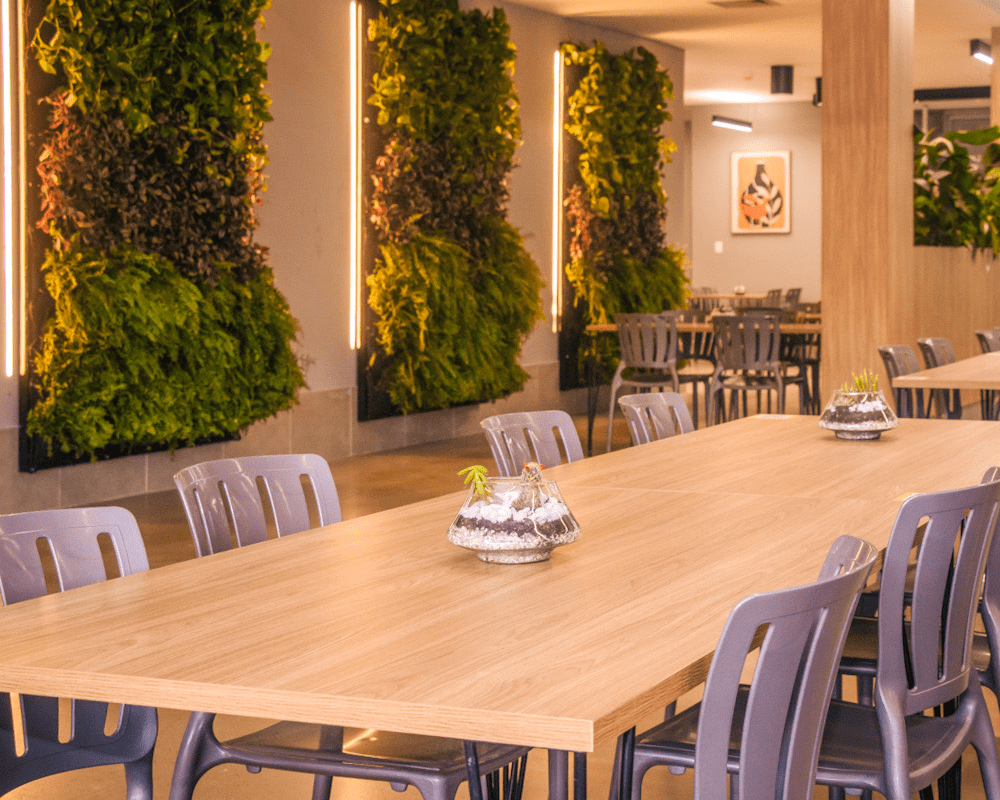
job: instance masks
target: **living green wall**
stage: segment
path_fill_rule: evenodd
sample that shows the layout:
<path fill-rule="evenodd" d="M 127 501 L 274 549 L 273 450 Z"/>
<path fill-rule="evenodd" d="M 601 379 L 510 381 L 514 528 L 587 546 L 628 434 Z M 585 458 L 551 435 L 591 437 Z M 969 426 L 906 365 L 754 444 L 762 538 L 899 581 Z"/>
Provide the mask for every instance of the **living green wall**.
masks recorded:
<path fill-rule="evenodd" d="M 684 269 L 686 257 L 679 247 L 665 243 L 666 196 L 661 186 L 661 173 L 676 147 L 660 130 L 671 117 L 666 105 L 673 96 L 673 83 L 650 52 L 642 47 L 615 55 L 599 40 L 589 47 L 570 43 L 561 45 L 571 91 L 567 100 L 565 131 L 575 144 L 577 155 L 570 173 L 566 205 L 569 234 L 569 260 L 564 269 L 570 286 L 564 310 L 565 331 L 560 343 L 564 389 L 580 380 L 572 374 L 578 362 L 578 351 L 586 353 L 586 360 L 612 364 L 611 342 L 581 336 L 587 324 L 613 322 L 616 313 L 653 313 L 683 306 L 688 292 L 688 279 Z"/>
<path fill-rule="evenodd" d="M 304 381 L 292 347 L 297 327 L 267 265 L 267 249 L 255 240 L 255 209 L 264 188 L 262 126 L 270 117 L 264 88 L 269 47 L 257 39 L 256 24 L 268 0 L 192 0 L 181 5 L 165 0 L 49 0 L 31 44 L 39 69 L 56 76 L 58 88 L 44 99 L 51 113 L 37 154 L 40 202 L 36 226 L 48 236 L 43 271 L 51 308 L 33 351 L 27 431 L 44 442 L 46 451 L 84 459 L 233 436 L 253 422 L 290 407 Z"/>
<path fill-rule="evenodd" d="M 379 144 L 371 175 L 370 220 L 378 247 L 367 276 L 371 352 L 364 366 L 368 383 L 389 398 L 392 410 L 408 413 L 496 399 L 520 390 L 529 376 L 518 363 L 522 342 L 541 315 L 541 273 L 524 248 L 522 237 L 506 220 L 507 180 L 520 139 L 518 101 L 513 82 L 515 52 L 503 10 L 461 12 L 454 0 L 381 0 L 367 30 L 374 53 L 375 66 L 369 103 L 377 109 L 376 131 Z M 370 399 L 361 416 L 376 416 L 377 401 Z"/>

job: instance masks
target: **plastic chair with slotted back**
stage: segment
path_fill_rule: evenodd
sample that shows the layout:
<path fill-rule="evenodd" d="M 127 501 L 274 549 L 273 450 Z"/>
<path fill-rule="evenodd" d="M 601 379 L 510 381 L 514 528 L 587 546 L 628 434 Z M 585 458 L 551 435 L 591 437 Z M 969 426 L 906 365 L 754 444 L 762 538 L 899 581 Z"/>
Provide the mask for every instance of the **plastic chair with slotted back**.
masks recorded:
<path fill-rule="evenodd" d="M 657 314 L 616 314 L 615 321 L 617 326 L 620 349 L 620 361 L 611 382 L 607 438 L 607 452 L 612 451 L 613 427 L 618 392 L 624 388 L 643 391 L 654 389 L 661 390 L 668 387 L 676 393 L 679 389 L 679 379 L 677 370 L 678 338 L 675 313 L 664 312 Z"/>
<path fill-rule="evenodd" d="M 518 412 L 496 415 L 483 419 L 480 423 L 484 430 L 500 476 L 505 477 L 516 477 L 521 475 L 525 462 L 537 462 L 545 466 L 554 466 L 561 463 L 583 460 L 584 454 L 578 432 L 569 414 L 560 410 L 548 410 L 531 412 Z"/>
<path fill-rule="evenodd" d="M 708 391 L 716 364 L 713 331 L 707 330 L 678 331 L 678 377 L 681 385 L 691 383 L 692 399 L 691 411 L 694 428 L 698 427 L 699 412 L 698 387 L 703 386 L 705 412 L 706 418 L 708 414 Z M 687 322 L 704 322 L 704 315 L 691 309 L 673 312 L 678 323 Z"/>
<path fill-rule="evenodd" d="M 672 392 L 651 392 L 622 396 L 618 400 L 627 421 L 633 445 L 639 445 L 678 434 L 689 433 L 695 429 L 684 399 L 680 394 Z"/>
<path fill-rule="evenodd" d="M 893 378 L 919 371 L 919 367 L 914 350 L 908 345 L 886 345 L 877 347 L 881 357 L 892 388 L 896 414 L 900 417 L 913 417 L 922 418 L 926 416 L 924 401 L 924 390 L 892 386 Z"/>
<path fill-rule="evenodd" d="M 451 800 L 468 774 L 464 741 L 375 731 L 353 732 L 345 749 L 345 731 L 341 727 L 282 722 L 229 741 L 219 741 L 214 731 L 215 713 L 192 712 L 177 757 L 170 794 L 171 800 L 190 800 L 199 779 L 212 768 L 225 763 L 243 764 L 252 772 L 264 767 L 314 774 L 313 800 L 327 800 L 334 776 L 387 782 L 400 791 L 413 784 L 427 800 Z M 313 528 L 309 508 L 312 504 L 317 527 L 341 521 L 341 511 L 335 485 L 327 463 L 319 456 L 294 454 L 225 459 L 207 462 L 181 470 L 174 476 L 200 555 L 207 555 L 268 539 L 268 519 L 278 537 Z M 515 784 L 522 779 L 527 748 L 476 742 L 479 774 L 484 775 L 514 764 Z M 309 502 L 305 486 L 314 497 Z M 230 531 L 229 518 L 235 529 Z"/>
<path fill-rule="evenodd" d="M 285 454 L 223 459 L 204 462 L 181 470 L 175 474 L 174 481 L 180 495 L 199 556 L 227 550 L 266 540 L 269 528 L 280 536 L 338 522 L 342 519 L 338 494 L 328 464 L 322 457 L 312 454 Z M 310 519 L 310 504 L 315 518 Z"/>
<path fill-rule="evenodd" d="M 68 730 L 60 723 L 58 698 L 0 694 L 0 795 L 40 778 L 82 768 L 123 764 L 128 800 L 151 800 L 153 792 L 152 762 L 157 733 L 157 713 L 155 708 L 121 705 L 114 720 L 109 720 L 109 704 L 73 699 Z M 46 572 L 41 553 L 47 551 L 45 562 L 50 563 L 59 592 L 148 570 L 148 562 L 138 526 L 130 511 L 113 506 L 19 513 L 0 517 L 0 599 L 4 606 L 48 594 Z M 108 574 L 108 566 L 113 564 L 118 574 Z M 16 698 L 16 713 L 11 703 Z"/>
<path fill-rule="evenodd" d="M 927 368 L 933 368 L 955 362 L 955 357 L 952 346 L 947 339 L 940 337 L 925 337 L 917 340 Z M 949 419 L 957 419 L 962 417 L 962 407 L 960 390 L 934 389 L 931 393 L 931 398 L 940 415 Z"/>
<path fill-rule="evenodd" d="M 740 408 L 738 395 L 742 395 L 743 414 L 747 412 L 747 394 L 774 391 L 777 395 L 777 411 L 784 414 L 785 396 L 785 381 L 780 360 L 780 323 L 774 315 L 755 311 L 737 316 L 716 316 L 713 320 L 717 365 L 709 388 L 709 424 L 713 424 L 725 415 L 724 391 L 731 393 L 730 412 L 734 417 L 738 415 Z"/>
<path fill-rule="evenodd" d="M 901 502 L 881 569 L 877 619 L 854 618 L 845 647 L 840 670 L 845 674 L 874 677 L 874 704 L 832 700 L 817 769 L 817 783 L 846 789 L 851 793 L 874 791 L 892 800 L 906 800 L 945 776 L 970 744 L 976 749 L 987 799 L 1000 800 L 1000 764 L 990 718 L 972 656 L 973 623 L 987 559 L 1000 514 L 1000 482 L 990 482 L 966 488 L 911 496 Z M 927 712 L 950 704 L 954 711 L 940 716 L 927 716 Z"/>
<path fill-rule="evenodd" d="M 694 800 L 725 799 L 727 775 L 732 783 L 732 797 L 798 799 L 812 797 L 817 751 L 837 673 L 837 665 L 856 602 L 878 553 L 872 544 L 844 535 L 834 542 L 815 583 L 751 596 L 737 604 L 726 623 L 711 663 L 701 702 L 637 737 L 634 749 L 624 745 L 624 775 L 631 776 L 632 785 L 621 788 L 639 800 L 643 776 L 651 767 L 666 766 L 675 774 L 694 768 Z M 766 628 L 749 685 L 739 683 L 748 658 L 762 626 Z"/>
<path fill-rule="evenodd" d="M 980 394 L 981 400 L 981 419 L 998 419 L 1000 415 L 1000 393 L 993 390 L 982 390 Z M 1000 328 L 985 330 L 976 330 L 975 334 L 983 354 L 1000 352 Z"/>

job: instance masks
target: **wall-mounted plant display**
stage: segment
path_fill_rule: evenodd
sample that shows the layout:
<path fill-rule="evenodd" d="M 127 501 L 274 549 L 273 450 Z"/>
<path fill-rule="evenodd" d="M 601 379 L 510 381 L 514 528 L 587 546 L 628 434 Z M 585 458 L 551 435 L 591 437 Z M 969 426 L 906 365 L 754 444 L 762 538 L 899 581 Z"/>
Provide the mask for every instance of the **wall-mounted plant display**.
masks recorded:
<path fill-rule="evenodd" d="M 404 413 L 502 397 L 522 388 L 527 375 L 517 362 L 522 341 L 541 316 L 541 277 L 518 232 L 506 222 L 507 178 L 520 137 L 517 96 L 512 81 L 515 51 L 503 10 L 459 12 L 457 1 L 382 0 L 368 30 L 377 61 L 370 103 L 378 109 L 377 125 L 385 143 L 373 167 L 370 218 L 379 242 L 379 254 L 367 278 L 375 350 L 368 367 L 379 371 L 374 383 Z"/>
<path fill-rule="evenodd" d="M 190 0 L 180 7 L 170 0 L 50 0 L 31 44 L 40 69 L 57 76 L 62 85 L 47 98 L 51 120 L 38 148 L 40 215 L 37 224 L 51 239 L 43 268 L 49 307 L 33 360 L 33 402 L 26 419 L 28 432 L 42 437 L 49 452 L 67 452 L 78 458 L 192 444 L 207 438 L 228 436 L 291 405 L 304 380 L 291 347 L 297 327 L 266 263 L 267 250 L 253 239 L 266 155 L 260 136 L 270 103 L 263 91 L 269 47 L 256 38 L 256 25 L 269 0 Z"/>
<path fill-rule="evenodd" d="M 972 251 L 985 250 L 1000 257 L 1000 127 L 995 126 L 984 130 L 948 133 L 935 137 L 919 131 L 914 132 L 914 234 L 916 245 L 951 247 L 969 247 Z M 981 156 L 973 155 L 964 145 L 986 147 Z"/>
<path fill-rule="evenodd" d="M 592 323 L 612 323 L 617 312 L 656 312 L 681 306 L 686 298 L 688 280 L 684 270 L 685 254 L 676 246 L 665 244 L 664 224 L 667 200 L 661 184 L 661 173 L 676 145 L 662 133 L 662 125 L 671 118 L 666 105 L 673 96 L 672 81 L 650 52 L 642 48 L 619 55 L 611 54 L 603 43 L 595 42 L 592 48 L 566 43 L 561 46 L 569 76 L 579 78 L 570 88 L 565 129 L 578 146 L 575 177 L 571 177 L 566 203 L 569 232 L 569 261 L 566 266 L 577 329 Z M 569 309 L 564 309 L 567 331 L 572 332 Z M 563 337 L 561 350 L 573 342 L 573 337 Z"/>

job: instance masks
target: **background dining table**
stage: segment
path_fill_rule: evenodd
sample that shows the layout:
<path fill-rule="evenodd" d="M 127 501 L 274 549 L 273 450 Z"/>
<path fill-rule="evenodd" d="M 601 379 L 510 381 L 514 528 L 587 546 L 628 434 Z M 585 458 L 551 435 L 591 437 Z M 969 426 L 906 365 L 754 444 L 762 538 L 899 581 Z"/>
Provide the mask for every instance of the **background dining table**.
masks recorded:
<path fill-rule="evenodd" d="M 582 528 L 582 540 L 556 550 L 548 562 L 513 566 L 488 565 L 444 538 L 464 494 L 452 494 L 271 541 L 9 606 L 1 610 L 0 690 L 514 743 L 584 754 L 642 721 L 702 682 L 730 608 L 745 595 L 813 581 L 830 544 L 839 534 L 853 534 L 884 548 L 898 505 L 907 494 L 972 485 L 998 459 L 991 422 L 906 419 L 876 442 L 841 442 L 809 417 L 762 415 L 548 469 Z"/>

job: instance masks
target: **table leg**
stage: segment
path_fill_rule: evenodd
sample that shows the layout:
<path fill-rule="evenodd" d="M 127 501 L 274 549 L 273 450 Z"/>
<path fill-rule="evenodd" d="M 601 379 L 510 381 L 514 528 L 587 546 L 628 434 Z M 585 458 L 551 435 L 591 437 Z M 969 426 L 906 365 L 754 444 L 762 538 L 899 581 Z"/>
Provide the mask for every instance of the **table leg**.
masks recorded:
<path fill-rule="evenodd" d="M 574 800 L 586 800 L 587 796 L 587 758 L 586 753 L 576 752 L 574 755 Z"/>
<path fill-rule="evenodd" d="M 548 750 L 548 765 L 549 785 L 548 800 L 569 800 L 568 789 L 568 752 L 560 750 Z"/>
<path fill-rule="evenodd" d="M 465 739 L 464 746 L 468 780 L 468 787 L 470 800 L 483 800 L 482 787 L 480 781 L 478 756 L 476 748 L 476 743 Z"/>

